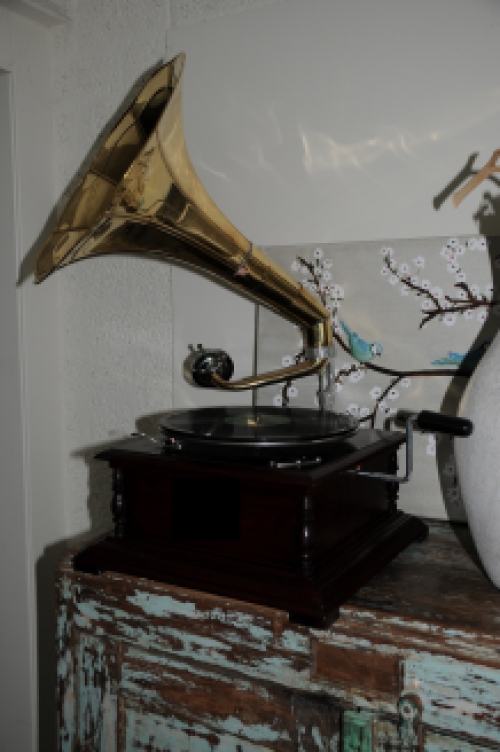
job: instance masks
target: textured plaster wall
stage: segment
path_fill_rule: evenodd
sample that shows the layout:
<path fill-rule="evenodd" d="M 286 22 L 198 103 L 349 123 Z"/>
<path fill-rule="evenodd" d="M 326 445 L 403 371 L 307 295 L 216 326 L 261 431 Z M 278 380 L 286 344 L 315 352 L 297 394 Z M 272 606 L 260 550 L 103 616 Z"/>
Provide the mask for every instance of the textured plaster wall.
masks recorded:
<path fill-rule="evenodd" d="M 91 529 L 92 535 L 109 525 L 110 477 L 107 466 L 91 460 L 98 448 L 134 431 L 137 419 L 170 408 L 172 399 L 172 340 L 171 271 L 168 265 L 142 259 L 115 257 L 94 259 L 59 272 L 61 293 L 63 356 L 63 381 L 60 398 L 64 401 L 65 488 L 68 534 L 73 535 Z M 169 15 L 166 0 L 82 0 L 74 5 L 72 24 L 54 29 L 53 78 L 57 190 L 60 196 L 73 185 L 93 154 L 100 135 L 116 117 L 134 84 L 164 58 Z"/>
<path fill-rule="evenodd" d="M 203 22 L 229 14 L 242 11 L 251 10 L 277 3 L 284 3 L 285 0 L 171 0 L 171 24 L 173 28 L 189 23 L 198 22 Z"/>
<path fill-rule="evenodd" d="M 60 389 L 63 406 L 65 473 L 64 482 L 69 536 L 90 531 L 93 536 L 110 525 L 110 474 L 107 466 L 92 459 L 96 451 L 139 428 L 155 432 L 155 416 L 173 405 L 173 321 L 172 268 L 167 264 L 152 260 L 118 257 L 93 259 L 58 272 L 61 296 L 63 379 Z M 169 29 L 282 1 L 275 0 L 75 0 L 66 7 L 72 23 L 54 27 L 53 78 L 55 170 L 59 209 L 90 162 L 99 142 L 142 76 L 171 54 L 167 44 Z M 246 337 L 251 344 L 254 331 L 247 331 Z M 191 315 L 182 307 L 179 316 Z M 247 328 L 253 330 L 253 313 Z"/>

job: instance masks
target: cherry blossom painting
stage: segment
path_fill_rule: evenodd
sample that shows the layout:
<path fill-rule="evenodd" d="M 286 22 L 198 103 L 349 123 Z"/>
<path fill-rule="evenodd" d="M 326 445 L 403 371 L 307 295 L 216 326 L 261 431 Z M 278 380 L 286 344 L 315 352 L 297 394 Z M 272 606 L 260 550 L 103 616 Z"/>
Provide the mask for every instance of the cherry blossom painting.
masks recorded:
<path fill-rule="evenodd" d="M 362 427 L 393 428 L 392 422 L 399 409 L 417 411 L 428 409 L 454 414 L 469 377 L 487 349 L 500 323 L 500 302 L 495 300 L 491 268 L 500 267 L 500 257 L 492 260 L 486 237 L 476 236 L 464 238 L 436 238 L 265 248 L 266 253 L 311 292 L 319 297 L 330 312 L 336 347 L 332 409 L 357 416 Z M 447 437 L 438 438 L 429 434 L 415 436 L 414 476 L 410 484 L 400 486 L 400 505 L 405 511 L 429 517 L 463 520 L 464 516 L 456 474 L 452 440 Z M 303 357 L 302 337 L 298 328 L 261 307 L 258 312 L 257 371 L 262 372 L 299 362 Z M 309 378 L 257 390 L 256 404 L 318 408 L 318 377 Z"/>

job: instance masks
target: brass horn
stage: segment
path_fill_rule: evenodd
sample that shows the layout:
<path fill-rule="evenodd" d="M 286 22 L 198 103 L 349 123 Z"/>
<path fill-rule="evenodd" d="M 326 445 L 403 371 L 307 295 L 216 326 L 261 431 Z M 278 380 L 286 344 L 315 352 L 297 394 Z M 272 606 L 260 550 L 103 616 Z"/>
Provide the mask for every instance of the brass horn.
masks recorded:
<path fill-rule="evenodd" d="M 212 372 L 212 385 L 223 389 L 242 390 L 306 376 L 320 371 L 327 365 L 332 346 L 332 337 L 329 312 L 321 303 L 246 239 L 227 219 L 209 197 L 196 174 L 186 150 L 181 109 L 181 83 L 185 57 L 182 53 L 153 74 L 107 139 L 67 204 L 55 229 L 43 247 L 37 259 L 35 281 L 39 283 L 55 270 L 75 261 L 100 254 L 113 253 L 157 254 L 211 273 L 248 298 L 263 305 L 299 326 L 303 332 L 306 360 L 294 366 L 237 381 L 229 381 Z"/>

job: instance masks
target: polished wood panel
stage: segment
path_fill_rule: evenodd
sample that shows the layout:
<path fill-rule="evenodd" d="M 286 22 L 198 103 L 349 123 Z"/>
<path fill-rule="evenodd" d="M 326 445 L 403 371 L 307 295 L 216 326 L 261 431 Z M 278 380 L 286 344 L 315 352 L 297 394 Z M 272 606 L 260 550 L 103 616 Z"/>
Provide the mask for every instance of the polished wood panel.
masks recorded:
<path fill-rule="evenodd" d="M 393 484 L 354 475 L 353 470 L 387 473 L 396 471 L 396 451 L 404 440 L 402 433 L 364 430 L 352 438 L 334 445 L 330 456 L 316 464 L 281 468 L 259 462 L 224 462 L 192 457 L 173 451 L 168 452 L 140 438 L 103 452 L 97 457 L 109 463 L 114 472 L 114 533 L 77 555 L 75 567 L 88 572 L 116 571 L 199 589 L 287 610 L 297 622 L 324 627 L 337 617 L 339 606 L 376 572 L 413 541 L 427 536 L 424 523 L 397 510 Z"/>

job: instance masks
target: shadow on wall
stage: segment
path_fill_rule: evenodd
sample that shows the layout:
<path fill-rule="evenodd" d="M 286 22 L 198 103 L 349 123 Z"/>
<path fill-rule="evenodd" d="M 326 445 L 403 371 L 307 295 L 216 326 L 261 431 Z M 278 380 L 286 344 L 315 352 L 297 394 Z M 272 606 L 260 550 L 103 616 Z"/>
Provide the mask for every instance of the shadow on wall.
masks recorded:
<path fill-rule="evenodd" d="M 68 549 L 80 549 L 86 544 L 111 531 L 113 526 L 111 506 L 113 495 L 111 470 L 106 462 L 94 459 L 96 455 L 127 440 L 123 438 L 86 447 L 76 452 L 72 456 L 84 462 L 88 470 L 88 492 L 87 505 L 90 524 L 85 532 L 57 542 L 46 548 L 43 555 L 39 558 L 36 568 L 39 674 L 38 682 L 39 696 L 39 730 L 40 752 L 53 752 L 57 747 L 57 718 L 60 709 L 55 706 L 57 693 L 56 638 L 57 633 L 55 591 L 55 569 Z M 158 433 L 157 425 L 162 413 L 140 417 L 136 422 L 137 431 L 148 436 L 155 437 Z"/>
<path fill-rule="evenodd" d="M 462 396 L 469 380 L 478 362 L 474 356 L 481 348 L 485 349 L 497 334 L 500 328 L 500 316 L 493 312 L 494 307 L 500 300 L 500 196 L 485 191 L 473 216 L 478 228 L 478 233 L 486 238 L 490 262 L 493 293 L 491 302 L 488 307 L 488 314 L 483 326 L 469 348 L 470 358 L 466 357 L 448 387 L 441 406 L 442 412 L 457 415 Z M 466 182 L 478 172 L 473 166 L 478 154 L 471 154 L 464 166 L 443 190 L 432 202 L 436 211 Z M 451 438 L 445 437 L 437 446 L 437 464 L 440 469 L 449 463 L 448 457 L 453 453 L 453 444 Z M 487 180 L 500 190 L 500 180 L 491 174 Z M 449 502 L 446 497 L 442 482 L 443 497 L 449 514 Z"/>

